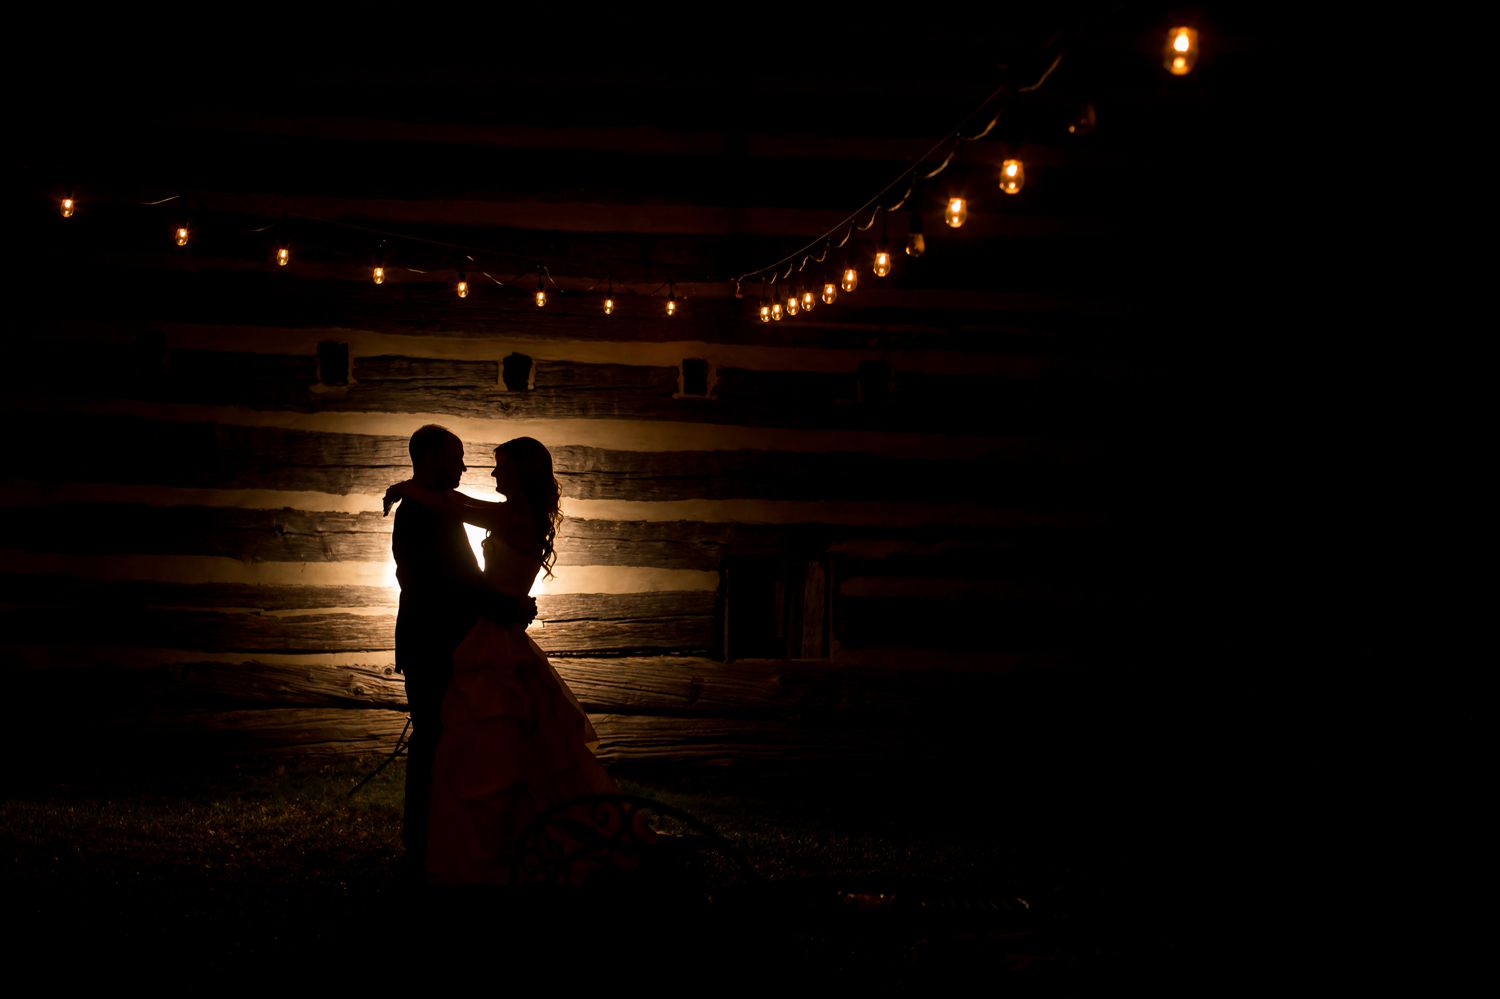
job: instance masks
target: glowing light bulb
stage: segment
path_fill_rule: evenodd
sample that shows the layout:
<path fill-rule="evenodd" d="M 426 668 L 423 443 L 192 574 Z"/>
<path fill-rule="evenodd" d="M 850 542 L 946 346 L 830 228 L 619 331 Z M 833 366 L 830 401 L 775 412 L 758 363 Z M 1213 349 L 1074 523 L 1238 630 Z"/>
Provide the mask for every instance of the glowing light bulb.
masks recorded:
<path fill-rule="evenodd" d="M 891 262 L 890 253 L 883 249 L 875 254 L 873 267 L 873 271 L 877 277 L 885 277 L 890 273 L 891 267 Z"/>
<path fill-rule="evenodd" d="M 959 197 L 951 197 L 948 202 L 945 212 L 945 223 L 952 228 L 959 228 L 964 224 L 967 218 L 967 206 L 966 199 Z"/>
<path fill-rule="evenodd" d="M 75 211 L 75 200 L 71 197 L 62 198 L 61 205 L 61 215 L 65 218 L 69 218 L 73 216 Z"/>
<path fill-rule="evenodd" d="M 284 267 L 288 265 L 290 256 L 289 248 L 284 246 L 277 249 L 277 265 Z"/>
<path fill-rule="evenodd" d="M 832 304 L 837 300 L 838 287 L 835 282 L 830 280 L 824 282 L 821 296 L 824 304 Z"/>
<path fill-rule="evenodd" d="M 1021 160 L 1011 158 L 1003 161 L 1000 174 L 999 186 L 1002 191 L 1008 194 L 1017 194 L 1023 187 L 1025 183 L 1025 177 L 1024 166 Z"/>
<path fill-rule="evenodd" d="M 771 307 L 771 316 L 774 321 L 781 321 L 784 314 L 783 304 L 779 301 L 775 301 Z"/>
<path fill-rule="evenodd" d="M 1097 113 L 1093 104 L 1089 101 L 1084 106 L 1068 124 L 1067 131 L 1074 135 L 1085 135 L 1091 132 L 1097 124 Z"/>
<path fill-rule="evenodd" d="M 611 315 L 615 309 L 615 300 L 611 297 L 606 297 L 603 304 L 603 308 L 605 315 Z"/>
<path fill-rule="evenodd" d="M 1191 72 L 1196 63 L 1199 51 L 1198 32 L 1191 27 L 1173 27 L 1169 32 L 1165 52 L 1164 61 L 1167 69 L 1174 75 L 1182 76 Z"/>
<path fill-rule="evenodd" d="M 800 309 L 800 297 L 794 292 L 788 295 L 785 305 L 785 311 L 787 316 L 796 316 Z"/>
<path fill-rule="evenodd" d="M 809 312 L 813 310 L 817 301 L 817 296 L 810 290 L 805 290 L 801 297 L 802 308 L 804 312 Z"/>
<path fill-rule="evenodd" d="M 763 301 L 759 309 L 759 313 L 760 321 L 764 323 L 769 323 L 771 319 L 772 308 L 770 304 Z"/>
<path fill-rule="evenodd" d="M 459 298 L 464 298 L 468 297 L 469 291 L 469 283 L 465 280 L 461 279 L 456 282 L 456 292 Z"/>
<path fill-rule="evenodd" d="M 678 308 L 678 303 L 674 296 L 669 296 L 666 305 L 666 316 L 673 317 L 677 314 Z"/>
<path fill-rule="evenodd" d="M 841 289 L 847 293 L 851 293 L 856 290 L 858 283 L 858 273 L 856 269 L 852 267 L 846 267 L 842 274 Z"/>
<path fill-rule="evenodd" d="M 176 228 L 175 237 L 176 244 L 180 247 L 188 245 L 189 231 L 186 226 Z"/>
<path fill-rule="evenodd" d="M 372 268 L 372 276 L 373 282 L 377 285 L 383 284 L 385 280 L 385 270 L 383 266 L 377 265 Z"/>

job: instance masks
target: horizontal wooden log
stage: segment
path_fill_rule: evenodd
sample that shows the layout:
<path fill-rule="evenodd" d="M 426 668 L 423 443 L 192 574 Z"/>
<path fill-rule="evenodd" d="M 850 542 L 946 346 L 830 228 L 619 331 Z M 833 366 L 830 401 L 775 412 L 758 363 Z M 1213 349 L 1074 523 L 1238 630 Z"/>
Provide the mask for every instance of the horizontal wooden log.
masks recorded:
<path fill-rule="evenodd" d="M 259 662 L 199 662 L 173 665 L 169 671 L 172 679 L 167 702 L 200 708 L 212 705 L 290 707 L 355 707 L 406 710 L 407 702 L 403 678 L 392 671 L 327 665 L 297 666 Z"/>
<path fill-rule="evenodd" d="M 558 566 L 613 566 L 716 571 L 732 557 L 812 559 L 832 554 L 841 580 L 884 577 L 964 579 L 992 582 L 1088 586 L 1126 576 L 1137 559 L 1105 531 L 1059 528 L 964 530 L 937 525 L 905 529 L 831 524 L 732 524 L 564 519 L 558 541 Z M 109 554 L 223 556 L 248 561 L 303 562 L 389 561 L 389 520 L 375 515 L 182 507 L 169 509 L 125 505 L 63 504 L 53 507 L 10 507 L 0 519 L 0 549 L 91 556 L 76 566 L 80 576 Z M 41 593 L 49 603 L 98 598 L 110 603 L 255 608 L 262 610 L 393 606 L 395 589 L 377 586 L 305 586 L 118 582 L 96 597 L 83 579 L 0 573 L 0 600 L 24 599 Z M 78 529 L 103 521 L 109 530 Z"/>
<path fill-rule="evenodd" d="M 491 120 L 493 109 L 480 121 L 424 121 L 447 94 L 428 91 L 406 108 L 374 118 L 357 98 L 336 115 L 299 107 L 295 115 L 222 111 L 185 115 L 177 108 L 133 122 L 129 138 L 139 150 L 141 164 L 115 169 L 157 177 L 179 167 L 180 149 L 193 148 L 213 185 L 201 202 L 227 212 L 264 199 L 246 193 L 274 189 L 285 212 L 399 225 L 425 220 L 428 225 L 653 234 L 677 231 L 707 234 L 721 231 L 725 184 L 754 189 L 756 211 L 734 213 L 749 234 L 804 235 L 807 215 L 846 194 L 851 173 L 868 183 L 897 174 L 908 165 L 913 137 L 891 134 L 888 119 L 859 124 L 847 91 L 798 80 L 798 100 L 840 106 L 840 134 L 741 134 L 631 122 L 628 127 L 599 123 L 594 100 L 578 97 L 577 128 Z M 1043 167 L 1050 182 L 1008 207 L 1010 217 L 1034 215 L 1059 186 L 1077 199 L 1091 196 L 1090 180 L 1106 163 L 1114 171 L 1131 166 L 1110 151 L 1032 141 L 1026 155 L 1032 171 Z M 705 122 L 723 107 L 744 101 L 740 91 L 713 90 L 710 77 L 698 77 L 693 84 L 708 84 L 713 97 L 677 87 L 672 95 L 676 120 Z M 92 119 L 78 111 L 101 158 L 117 149 L 116 121 Z M 656 89 L 630 91 L 627 82 L 611 76 L 611 91 L 636 106 L 656 106 L 662 98 Z M 911 88 L 931 79 L 924 98 L 939 103 L 952 100 L 952 80 L 943 87 L 925 70 L 905 75 Z M 108 206 L 103 193 L 121 181 L 113 172 L 100 180 L 99 199 L 90 202 L 91 219 Z M 564 83 L 549 73 L 548 92 L 569 107 Z M 983 67 L 999 57 L 988 51 L 967 57 Z M 955 39 L 933 40 L 943 52 L 955 53 Z M 676 224 L 648 221 L 652 214 L 671 213 Z M 870 80 L 868 104 L 885 105 Z M 777 226 L 760 216 L 781 217 L 805 209 Z M 915 90 L 901 89 L 900 102 L 918 100 Z M 69 149 L 86 140 L 68 131 Z M 456 162 L 465 164 L 462 178 L 454 176 Z"/>
<path fill-rule="evenodd" d="M 89 296 L 70 298 L 67 316 L 79 319 L 109 319 L 129 323 L 184 322 L 211 324 L 228 320 L 227 302 L 233 302 L 233 322 L 260 325 L 342 327 L 415 334 L 432 333 L 491 338 L 514 331 L 544 331 L 559 339 L 666 341 L 681 339 L 709 343 L 837 346 L 869 342 L 874 330 L 881 346 L 896 350 L 950 349 L 993 350 L 996 335 L 1011 330 L 1086 331 L 1093 337 L 1121 327 L 1121 302 L 1140 296 L 1140 287 L 1125 279 L 1129 267 L 1099 268 L 1099 280 L 1086 288 L 1074 264 L 1083 260 L 1081 246 L 1054 248 L 1072 256 L 1050 270 L 1041 260 L 1019 267 L 1025 257 L 1011 236 L 1000 251 L 1019 265 L 995 270 L 992 256 L 983 260 L 951 255 L 942 269 L 926 268 L 951 289 L 899 279 L 883 288 L 865 287 L 835 304 L 789 322 L 759 323 L 752 294 L 740 301 L 726 296 L 732 287 L 720 284 L 697 295 L 688 287 L 680 315 L 669 322 L 662 315 L 662 298 L 650 296 L 656 281 L 636 294 L 620 288 L 621 309 L 604 317 L 596 294 L 561 294 L 544 310 L 537 310 L 528 289 L 501 289 L 475 284 L 473 295 L 461 302 L 454 297 L 451 276 L 409 277 L 394 268 L 385 287 L 372 286 L 364 265 L 336 267 L 341 280 L 266 272 L 260 251 L 214 255 L 197 246 L 189 261 L 180 254 L 155 257 L 136 240 L 120 248 L 120 255 L 94 254 Z M 39 301 L 55 301 L 75 290 L 72 275 L 33 274 L 30 289 Z M 689 253 L 699 252 L 703 241 L 673 240 Z M 576 275 L 574 280 L 591 283 L 598 275 Z"/>
<path fill-rule="evenodd" d="M 205 507 L 157 507 L 134 504 L 97 503 L 7 508 L 0 520 L 0 548 L 25 551 L 102 555 L 116 553 L 218 556 L 250 561 L 306 562 L 377 561 L 391 558 L 391 520 L 377 509 L 361 514 Z"/>
<path fill-rule="evenodd" d="M 0 573 L 0 603 L 11 605 L 66 605 L 72 607 L 110 607 L 128 609 L 156 607 L 236 608 L 268 612 L 318 610 L 334 608 L 373 608 L 395 612 L 398 590 L 379 586 L 315 586 L 182 583 L 147 581 L 98 581 L 58 575 Z"/>
<path fill-rule="evenodd" d="M 981 455 L 965 461 L 910 458 L 865 453 L 734 450 L 692 451 L 625 451 L 567 445 L 552 446 L 556 472 L 565 498 L 649 501 L 724 498 L 913 501 L 941 497 L 944 502 L 983 501 L 1003 505 L 1019 502 L 1093 504 L 1097 472 L 1077 463 L 1089 453 L 1076 447 L 1054 447 L 1037 440 L 1000 454 Z M 85 462 L 76 452 L 76 440 L 97 437 L 101 421 L 85 414 L 56 414 L 17 441 L 16 464 L 39 479 L 223 489 L 272 489 L 380 496 L 389 484 L 412 474 L 406 438 L 306 431 L 120 416 L 108 420 L 112 446 L 90 450 Z M 485 485 L 483 469 L 492 468 L 495 442 L 470 441 L 466 449 L 470 484 Z"/>
<path fill-rule="evenodd" d="M 1111 621 L 1073 599 L 1024 596 L 986 599 L 935 599 L 916 589 L 900 597 L 836 595 L 833 615 L 835 639 L 841 649 L 920 648 L 930 649 L 989 650 L 1000 655 L 1066 654 L 1095 645 L 1107 637 Z"/>
<path fill-rule="evenodd" d="M 221 651 L 297 653 L 382 651 L 394 648 L 394 613 L 349 613 L 327 608 L 306 613 L 280 614 L 165 605 L 131 605 L 105 599 L 89 600 L 85 595 L 114 596 L 109 584 L 74 589 L 81 599 L 67 604 L 40 603 L 19 593 L 17 602 L 0 608 L 0 631 L 8 644 L 32 645 L 58 639 L 107 647 L 160 647 Z M 714 592 L 667 593 L 542 595 L 538 600 L 540 626 L 533 631 L 539 645 L 552 652 L 654 650 L 692 652 L 713 647 Z"/>
<path fill-rule="evenodd" d="M 890 754 L 903 740 L 888 727 L 835 727 L 797 724 L 770 718 L 727 719 L 590 713 L 599 739 L 595 754 L 603 762 L 662 762 L 731 763 L 743 760 L 783 761 L 874 758 Z M 406 712 L 374 709 L 307 708 L 271 708 L 159 715 L 129 724 L 128 752 L 165 753 L 175 756 L 272 756 L 291 753 L 299 756 L 384 754 L 393 749 L 407 722 Z"/>
<path fill-rule="evenodd" d="M 639 650 L 705 652 L 714 647 L 714 616 L 717 597 L 713 592 L 664 592 L 660 593 L 543 595 L 537 598 L 540 629 L 532 629 L 537 643 L 549 653 L 595 650 Z"/>
<path fill-rule="evenodd" d="M 0 608 L 0 631 L 17 644 L 31 644 L 65 638 L 107 647 L 160 646 L 211 651 L 308 653 L 338 651 L 376 651 L 393 649 L 394 616 L 323 612 L 287 616 L 207 610 L 84 605 L 80 606 Z"/>
<path fill-rule="evenodd" d="M 1083 483 L 1090 481 L 1087 469 L 1056 465 L 1037 455 L 1034 459 L 985 457 L 968 462 L 892 458 L 877 455 L 842 453 L 806 454 L 747 450 L 721 451 L 616 452 L 590 448 L 560 447 L 553 452 L 565 496 L 587 499 L 675 500 L 728 498 L 914 501 L 932 500 L 939 491 L 945 501 L 1026 502 L 1061 504 L 1066 498 L 1080 504 L 1089 502 Z"/>
<path fill-rule="evenodd" d="M 366 356 L 354 355 L 352 362 L 352 377 L 356 383 L 367 386 L 384 385 L 408 389 L 434 386 L 451 387 L 478 387 L 493 388 L 501 384 L 499 360 L 462 360 L 384 355 Z"/>
<path fill-rule="evenodd" d="M 1055 669 L 1058 665 L 997 657 L 971 663 L 934 658 L 923 661 L 914 651 L 911 660 L 877 663 L 827 661 L 749 660 L 726 662 L 688 655 L 591 657 L 551 655 L 551 662 L 588 711 L 599 713 L 735 718 L 765 717 L 844 724 L 857 719 L 916 717 L 955 709 L 955 703 L 993 700 L 1020 686 L 1010 677 L 1021 667 Z M 28 703 L 109 715 L 133 706 L 172 711 L 266 707 L 362 707 L 403 710 L 407 707 L 404 679 L 391 666 L 260 659 L 177 660 L 161 657 L 151 664 L 95 661 L 76 667 L 29 671 L 13 693 Z"/>
<path fill-rule="evenodd" d="M 512 391 L 498 381 L 496 363 L 409 357 L 354 358 L 352 383 L 343 370 L 320 375 L 316 356 L 174 348 L 159 352 L 150 338 L 138 344 L 83 345 L 46 341 L 21 341 L 13 373 L 23 379 L 37 370 L 67 372 L 52 384 L 57 394 L 158 402 L 241 405 L 254 409 L 305 412 L 422 412 L 476 418 L 501 416 L 524 420 L 621 419 L 724 423 L 738 426 L 852 430 L 958 431 L 985 434 L 1029 432 L 1072 433 L 1113 417 L 1129 384 L 1077 370 L 1047 372 L 1045 378 L 952 375 L 901 371 L 898 360 L 862 383 L 852 362 L 845 372 L 786 372 L 722 368 L 715 372 L 711 398 L 682 397 L 676 367 L 537 361 L 530 390 Z M 148 356 L 160 369 L 145 374 Z"/>

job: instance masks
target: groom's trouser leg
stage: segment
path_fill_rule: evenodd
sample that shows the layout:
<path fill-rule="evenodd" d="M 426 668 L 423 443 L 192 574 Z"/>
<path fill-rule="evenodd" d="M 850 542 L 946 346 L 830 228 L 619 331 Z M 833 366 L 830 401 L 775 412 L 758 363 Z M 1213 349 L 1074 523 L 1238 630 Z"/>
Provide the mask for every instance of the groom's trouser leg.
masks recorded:
<path fill-rule="evenodd" d="M 416 873 L 425 870 L 431 802 L 432 774 L 440 730 L 440 708 L 446 685 L 447 675 L 414 679 L 409 672 L 406 679 L 408 702 L 412 718 L 412 733 L 408 744 L 403 823 L 403 841 L 408 863 Z"/>

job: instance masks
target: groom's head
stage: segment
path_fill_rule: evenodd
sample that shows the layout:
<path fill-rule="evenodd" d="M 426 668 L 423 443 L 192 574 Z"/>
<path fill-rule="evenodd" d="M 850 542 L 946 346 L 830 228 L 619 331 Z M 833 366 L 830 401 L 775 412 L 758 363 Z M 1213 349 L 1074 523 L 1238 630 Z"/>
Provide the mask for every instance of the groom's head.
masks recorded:
<path fill-rule="evenodd" d="M 426 425 L 417 430 L 410 439 L 409 448 L 414 470 L 414 478 L 419 485 L 433 490 L 450 490 L 457 487 L 466 468 L 464 461 L 464 448 L 459 438 L 446 428 L 438 425 Z"/>

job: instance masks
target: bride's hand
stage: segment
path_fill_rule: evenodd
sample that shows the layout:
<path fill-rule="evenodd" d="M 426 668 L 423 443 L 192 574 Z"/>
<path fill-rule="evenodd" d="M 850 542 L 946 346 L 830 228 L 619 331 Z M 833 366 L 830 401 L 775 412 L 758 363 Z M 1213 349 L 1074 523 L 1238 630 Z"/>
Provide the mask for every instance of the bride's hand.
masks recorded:
<path fill-rule="evenodd" d="M 404 499 L 404 487 L 414 481 L 409 479 L 392 484 L 386 491 L 383 498 L 383 515 L 388 515 L 392 506 Z"/>

